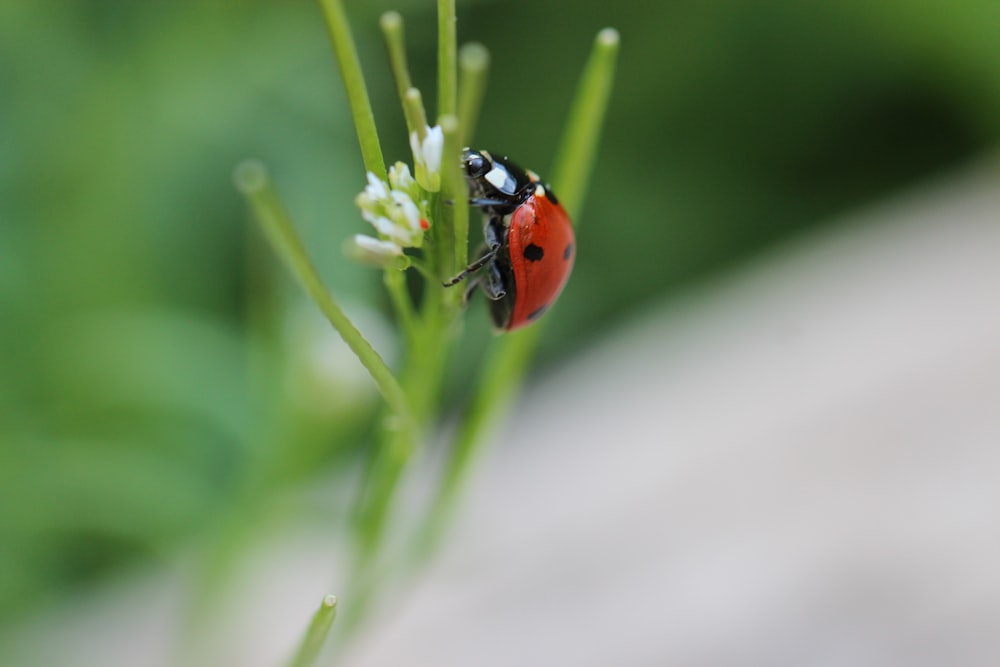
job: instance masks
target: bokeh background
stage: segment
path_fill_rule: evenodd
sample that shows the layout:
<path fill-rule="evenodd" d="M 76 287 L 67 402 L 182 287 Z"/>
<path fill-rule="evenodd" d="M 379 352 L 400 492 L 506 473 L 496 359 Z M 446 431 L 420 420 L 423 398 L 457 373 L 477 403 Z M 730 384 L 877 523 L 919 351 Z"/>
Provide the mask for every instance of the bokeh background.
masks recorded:
<path fill-rule="evenodd" d="M 131 574 L 193 560 L 205 579 L 239 545 L 303 515 L 328 528 L 341 520 L 377 402 L 366 379 L 326 332 L 259 240 L 231 183 L 233 165 L 251 155 L 266 161 L 328 284 L 390 357 L 394 339 L 378 274 L 342 260 L 341 239 L 364 228 L 351 202 L 364 183 L 359 152 L 320 12 L 314 2 L 158 2 L 13 0 L 0 4 L 0 635 L 6 639 L 80 595 Z M 582 62 L 598 29 L 612 24 L 623 35 L 618 78 L 581 226 L 577 270 L 545 334 L 535 378 L 569 365 L 641 314 L 674 299 L 697 299 L 697 287 L 795 238 L 836 226 L 842 216 L 924 183 L 929 178 L 991 154 L 1000 135 L 1000 5 L 993 0 L 653 2 L 585 0 L 459 2 L 459 41 L 482 41 L 494 59 L 476 144 L 506 153 L 545 175 Z M 430 0 L 347 2 L 388 160 L 409 160 L 404 127 L 377 28 L 379 14 L 393 8 L 405 15 L 414 81 L 433 100 L 435 13 Z M 471 307 L 468 337 L 450 372 L 449 396 L 456 407 L 489 336 L 481 303 Z"/>

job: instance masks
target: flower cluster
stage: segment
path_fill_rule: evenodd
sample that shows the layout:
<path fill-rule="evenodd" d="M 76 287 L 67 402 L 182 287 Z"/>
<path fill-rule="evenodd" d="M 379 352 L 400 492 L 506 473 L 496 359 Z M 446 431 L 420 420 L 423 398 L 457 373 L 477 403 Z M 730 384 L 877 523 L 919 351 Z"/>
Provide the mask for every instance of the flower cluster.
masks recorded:
<path fill-rule="evenodd" d="M 419 248 L 423 244 L 424 234 L 429 227 L 427 213 L 428 205 L 423 189 L 412 176 L 407 165 L 400 161 L 390 167 L 387 182 L 380 180 L 370 171 L 367 176 L 368 184 L 355 200 L 356 205 L 360 208 L 362 217 L 374 227 L 379 238 L 358 234 L 349 239 L 346 250 L 351 257 L 364 263 L 386 268 L 405 268 L 410 264 L 403 252 L 403 248 Z"/>
<path fill-rule="evenodd" d="M 421 248 L 429 224 L 427 192 L 437 192 L 440 188 L 440 171 L 443 148 L 443 133 L 440 126 L 425 127 L 419 135 L 415 130 L 410 137 L 414 159 L 416 178 L 412 176 L 406 163 L 398 162 L 391 166 L 388 172 L 388 182 L 383 181 L 370 171 L 367 175 L 368 184 L 355 200 L 363 218 L 375 228 L 377 238 L 359 234 L 349 238 L 344 247 L 348 255 L 359 262 L 384 268 L 406 269 L 410 264 L 410 259 L 404 253 L 404 248 Z"/>

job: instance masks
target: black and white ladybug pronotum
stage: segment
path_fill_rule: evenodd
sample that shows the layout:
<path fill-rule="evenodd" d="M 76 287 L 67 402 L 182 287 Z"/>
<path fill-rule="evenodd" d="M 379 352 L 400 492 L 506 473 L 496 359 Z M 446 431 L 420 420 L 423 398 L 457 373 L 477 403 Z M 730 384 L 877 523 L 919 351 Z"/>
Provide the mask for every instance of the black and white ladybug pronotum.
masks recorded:
<path fill-rule="evenodd" d="M 512 331 L 537 320 L 556 301 L 570 274 L 575 256 L 573 228 L 568 215 L 550 189 L 531 170 L 524 170 L 504 157 L 498 157 L 488 152 L 466 149 L 463 154 L 463 164 L 471 195 L 470 202 L 484 211 L 484 231 L 485 245 L 479 258 L 445 285 L 454 285 L 470 274 L 482 270 L 472 280 L 467 294 L 478 285 L 488 299 L 493 323 L 499 330 Z"/>

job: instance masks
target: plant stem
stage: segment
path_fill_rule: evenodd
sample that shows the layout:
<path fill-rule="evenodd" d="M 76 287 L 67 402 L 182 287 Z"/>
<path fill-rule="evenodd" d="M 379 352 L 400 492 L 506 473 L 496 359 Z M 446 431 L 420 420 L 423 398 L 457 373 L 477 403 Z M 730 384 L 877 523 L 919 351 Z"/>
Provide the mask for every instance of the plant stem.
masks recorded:
<path fill-rule="evenodd" d="M 543 322 L 504 336 L 492 345 L 471 402 L 457 433 L 446 469 L 422 536 L 419 547 L 424 557 L 437 546 L 456 496 L 485 435 L 509 405 L 521 383 L 544 326 Z M 554 187 L 561 201 L 571 216 L 578 216 L 592 166 L 614 74 L 619 40 L 617 30 L 605 29 L 599 33 L 577 88 L 566 129 L 556 161 Z"/>
<path fill-rule="evenodd" d="M 349 319 L 323 284 L 269 178 L 266 168 L 262 163 L 250 160 L 239 164 L 234 175 L 236 186 L 247 198 L 269 242 L 296 279 L 304 288 L 371 375 L 380 393 L 395 415 L 409 428 L 414 428 L 413 416 L 403 389 L 381 357 Z"/>
<path fill-rule="evenodd" d="M 438 102 L 437 115 L 439 119 L 447 115 L 456 113 L 457 85 L 456 54 L 457 50 L 455 0 L 438 0 Z"/>
<path fill-rule="evenodd" d="M 578 223 L 579 216 L 594 162 L 613 81 L 620 39 L 616 29 L 606 28 L 598 33 L 572 102 L 568 120 L 557 151 L 551 181 L 560 199 L 574 223 Z"/>
<path fill-rule="evenodd" d="M 421 142 L 425 138 L 427 127 L 426 115 L 420 91 L 412 86 L 406 55 L 403 18 L 396 12 L 390 11 L 382 15 L 380 22 L 393 74 L 397 86 L 397 90 L 403 109 L 409 135 L 416 131 Z"/>
<path fill-rule="evenodd" d="M 460 160 L 460 142 L 461 130 L 458 118 L 453 115 L 445 115 L 440 121 L 444 137 L 443 159 L 441 179 L 442 187 L 442 196 L 445 201 L 452 201 L 453 205 L 446 207 L 445 220 L 451 223 L 452 234 L 451 239 L 455 257 L 445 269 L 448 274 L 454 274 L 468 263 L 469 211 L 468 203 L 468 193 Z M 453 303 L 457 306 L 461 300 L 462 290 L 451 290 L 455 297 Z"/>
<path fill-rule="evenodd" d="M 406 286 L 406 278 L 404 272 L 397 270 L 389 269 L 384 272 L 384 283 L 388 292 L 401 327 L 404 339 L 410 345 L 414 339 L 416 325 L 414 308 Z"/>
<path fill-rule="evenodd" d="M 427 270 L 431 275 L 418 316 L 400 308 L 400 304 L 409 300 L 400 293 L 404 286 L 398 278 L 385 277 L 398 311 L 406 312 L 410 325 L 407 333 L 408 353 L 402 374 L 402 384 L 417 423 L 423 424 L 432 418 L 437 405 L 451 339 L 449 328 L 459 307 L 458 298 L 449 300 L 440 282 L 453 270 L 458 252 L 455 241 L 456 218 L 463 238 L 463 248 L 467 248 L 468 224 L 468 206 L 445 206 L 443 201 L 452 201 L 461 187 L 463 203 L 467 198 L 459 169 L 458 150 L 459 123 L 453 112 L 443 114 L 439 120 L 445 140 L 440 192 L 430 194 L 434 222 L 428 235 Z M 367 477 L 358 517 L 357 549 L 352 574 L 358 602 L 345 624 L 348 630 L 356 626 L 367 612 L 378 586 L 378 578 L 374 573 L 379 565 L 381 547 L 400 480 L 417 444 L 414 432 L 386 428 Z M 409 130 L 422 142 L 428 129 L 421 93 L 412 86 L 406 68 L 401 19 L 388 15 L 383 17 L 382 24 Z M 439 12 L 450 12 L 451 49 L 443 48 L 441 61 L 451 69 L 451 99 L 439 103 L 439 107 L 454 109 L 455 65 L 454 32 L 454 0 L 439 4 Z M 443 77 L 439 85 L 443 92 L 450 86 Z"/>
<path fill-rule="evenodd" d="M 373 173 L 381 180 L 386 180 L 386 170 L 378 137 L 373 113 L 352 34 L 342 5 L 341 0 L 319 0 L 327 25 L 338 65 L 348 98 L 366 170 Z"/>
<path fill-rule="evenodd" d="M 404 27 L 403 18 L 398 12 L 388 11 L 383 14 L 380 20 L 380 25 L 383 35 L 390 62 L 390 66 L 396 82 L 398 94 L 401 100 L 408 89 L 412 87 L 406 56 Z"/>
<path fill-rule="evenodd" d="M 462 46 L 458 54 L 459 79 L 458 94 L 458 115 L 461 132 L 459 143 L 460 147 L 466 147 L 470 145 L 474 133 L 486 87 L 490 61 L 489 51 L 480 43 L 469 43 Z"/>
<path fill-rule="evenodd" d="M 491 346 L 472 400 L 464 415 L 454 440 L 446 468 L 418 545 L 418 560 L 428 557 L 438 545 L 446 527 L 465 478 L 488 433 L 506 410 L 521 382 L 542 330 L 538 323 L 531 327 L 506 335 Z"/>
<path fill-rule="evenodd" d="M 383 440 L 377 452 L 371 469 L 368 474 L 366 494 L 361 508 L 357 548 L 357 558 L 354 570 L 364 581 L 366 572 L 377 565 L 376 555 L 381 544 L 388 512 L 395 494 L 400 476 L 415 447 L 415 442 L 410 432 L 391 428 L 383 430 Z"/>
<path fill-rule="evenodd" d="M 290 663 L 290 667 L 310 667 L 314 664 L 334 622 L 337 610 L 337 598 L 333 595 L 326 595 L 323 600 L 320 607 L 315 613 L 293 659 Z"/>
<path fill-rule="evenodd" d="M 410 129 L 411 133 L 415 131 L 419 142 L 423 142 L 427 135 L 428 126 L 421 93 L 418 88 L 410 87 L 405 92 L 401 100 L 405 117 L 408 125 L 412 125 Z M 414 161 L 416 162 L 418 156 L 414 155 Z"/>

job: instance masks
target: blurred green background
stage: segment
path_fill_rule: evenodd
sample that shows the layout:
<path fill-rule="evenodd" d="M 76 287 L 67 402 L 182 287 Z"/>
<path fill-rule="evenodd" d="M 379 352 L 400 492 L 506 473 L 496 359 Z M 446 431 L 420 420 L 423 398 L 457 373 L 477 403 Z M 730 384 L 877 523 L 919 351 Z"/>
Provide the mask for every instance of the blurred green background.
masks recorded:
<path fill-rule="evenodd" d="M 0 624 L 125 567 L 154 563 L 216 534 L 233 514 L 254 515 L 255 526 L 306 510 L 331 511 L 297 494 L 316 480 L 348 479 L 377 403 L 367 381 L 335 345 L 261 243 L 230 180 L 233 165 L 249 155 L 266 161 L 327 282 L 391 356 L 393 340 L 378 274 L 342 260 L 340 240 L 365 228 L 351 202 L 364 183 L 359 151 L 320 13 L 314 2 L 161 2 L 8 0 L 0 4 Z M 542 363 L 567 362 L 582 345 L 614 332 L 617 321 L 772 244 L 991 149 L 1000 134 L 1000 4 L 992 0 L 843 1 L 836 3 L 736 0 L 639 2 L 479 0 L 459 3 L 459 41 L 479 40 L 491 50 L 494 64 L 477 142 L 546 174 L 579 70 L 597 30 L 611 24 L 622 34 L 619 76 L 581 226 L 576 273 L 546 332 Z M 388 160 L 409 160 L 402 120 L 376 26 L 380 13 L 393 7 L 405 16 L 415 83 L 434 100 L 435 14 L 430 0 L 347 2 Z M 481 303 L 476 303 L 450 384 L 456 404 L 489 336 Z"/>

